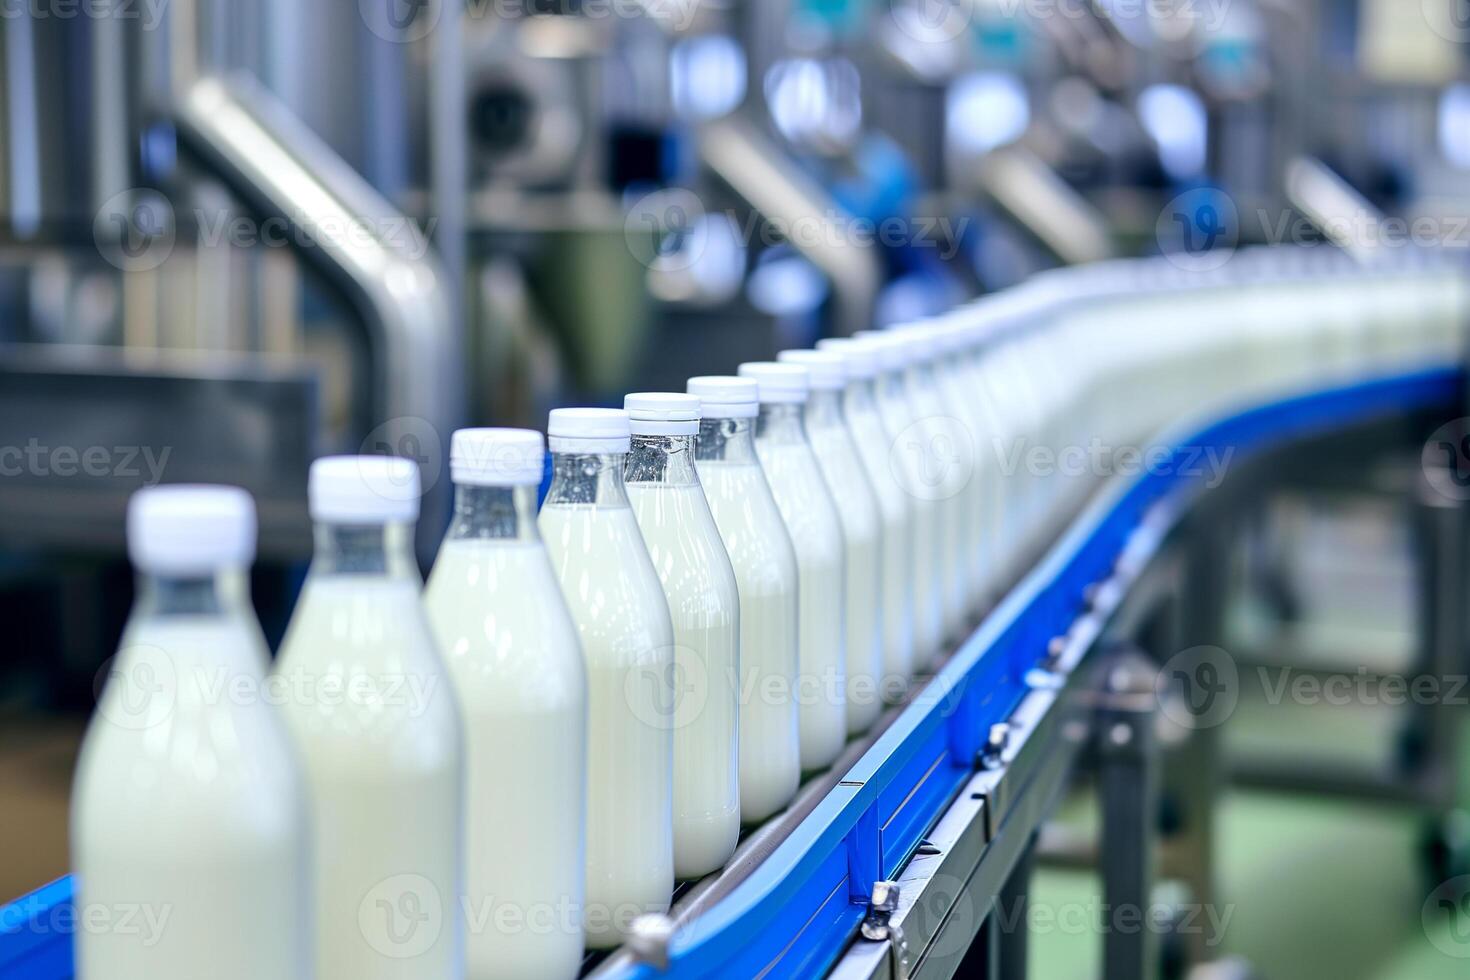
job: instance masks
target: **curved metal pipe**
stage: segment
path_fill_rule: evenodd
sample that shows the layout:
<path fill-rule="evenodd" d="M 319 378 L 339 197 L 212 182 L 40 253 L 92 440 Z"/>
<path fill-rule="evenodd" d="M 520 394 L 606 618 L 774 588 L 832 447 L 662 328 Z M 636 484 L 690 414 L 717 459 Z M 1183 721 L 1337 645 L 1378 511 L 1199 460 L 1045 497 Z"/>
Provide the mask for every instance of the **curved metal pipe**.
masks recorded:
<path fill-rule="evenodd" d="M 411 220 L 393 207 L 269 92 L 248 76 L 203 76 L 186 88 L 173 109 L 182 144 L 260 213 L 285 220 L 294 234 L 287 236 L 301 256 L 341 288 L 366 328 L 373 366 L 371 422 L 388 451 L 419 457 L 426 492 L 419 527 L 420 558 L 431 557 L 448 515 L 447 440 L 463 415 L 463 385 L 456 366 L 460 340 L 448 280 L 428 242 Z"/>
<path fill-rule="evenodd" d="M 735 115 L 705 125 L 699 135 L 698 145 L 701 161 L 754 209 L 770 220 L 795 228 L 808 221 L 823 233 L 796 235 L 790 243 L 831 280 L 834 296 L 837 333 L 848 335 L 873 327 L 874 310 L 884 273 L 874 249 L 855 241 L 840 224 L 842 211 L 836 201 L 752 123 Z"/>

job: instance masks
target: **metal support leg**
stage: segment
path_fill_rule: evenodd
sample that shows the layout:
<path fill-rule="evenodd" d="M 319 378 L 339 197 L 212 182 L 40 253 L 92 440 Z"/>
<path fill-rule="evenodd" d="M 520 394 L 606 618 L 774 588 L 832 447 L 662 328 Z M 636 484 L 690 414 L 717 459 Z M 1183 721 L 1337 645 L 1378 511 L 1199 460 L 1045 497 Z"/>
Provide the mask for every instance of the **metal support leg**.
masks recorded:
<path fill-rule="evenodd" d="M 1149 927 L 1159 801 L 1158 754 L 1155 733 L 1157 701 L 1155 695 L 1156 667 L 1150 659 L 1137 651 L 1121 654 L 1103 668 L 1107 671 L 1096 732 L 1102 817 L 1101 869 L 1106 915 L 1104 931 L 1104 980 L 1153 980 L 1158 976 L 1160 959 L 1156 932 Z"/>
<path fill-rule="evenodd" d="M 1165 778 L 1171 863 L 1190 890 L 1192 901 L 1203 908 L 1216 903 L 1216 812 L 1225 776 L 1220 719 L 1210 716 L 1217 711 L 1211 704 L 1193 722 L 1177 729 L 1178 747 L 1168 753 Z M 1224 611 L 1229 583 L 1231 527 L 1217 501 L 1206 501 L 1192 526 L 1187 529 L 1175 613 L 1173 648 L 1153 652 L 1164 662 L 1199 647 L 1218 646 L 1222 640 Z M 1186 937 L 1189 963 L 1200 963 L 1211 957 L 1202 934 Z M 1185 710 L 1194 714 L 1199 705 L 1189 700 Z"/>
<path fill-rule="evenodd" d="M 1466 672 L 1467 629 L 1464 603 L 1467 592 L 1467 528 L 1465 503 L 1435 488 L 1453 485 L 1452 481 L 1427 478 L 1419 484 L 1415 499 L 1418 612 L 1416 675 L 1410 684 L 1432 684 L 1438 695 L 1425 704 L 1416 696 L 1409 757 L 1426 792 L 1437 826 L 1432 845 L 1432 873 L 1457 874 L 1454 835 L 1454 828 L 1465 823 L 1464 813 L 1456 813 L 1466 804 L 1460 777 L 1461 726 L 1463 722 L 1462 681 Z"/>
<path fill-rule="evenodd" d="M 1028 967 L 1028 908 L 1035 857 L 1036 842 L 1033 837 L 998 897 L 1008 928 L 999 930 L 999 980 L 1026 980 Z"/>

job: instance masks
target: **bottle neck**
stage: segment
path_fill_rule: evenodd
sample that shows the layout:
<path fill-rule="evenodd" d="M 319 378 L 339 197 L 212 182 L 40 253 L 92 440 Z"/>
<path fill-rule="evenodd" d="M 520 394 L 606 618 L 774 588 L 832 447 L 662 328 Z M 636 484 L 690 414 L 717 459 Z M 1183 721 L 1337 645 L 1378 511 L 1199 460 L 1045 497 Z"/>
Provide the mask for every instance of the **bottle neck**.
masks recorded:
<path fill-rule="evenodd" d="M 931 362 L 925 361 L 916 361 L 907 368 L 907 377 L 911 382 L 923 385 L 933 384 L 934 374 Z"/>
<path fill-rule="evenodd" d="M 605 506 L 625 506 L 629 505 L 622 479 L 628 453 L 595 453 L 553 452 L 553 477 L 546 501 L 546 506 L 563 505 L 594 504 Z"/>
<path fill-rule="evenodd" d="M 320 575 L 351 575 L 416 578 L 418 574 L 412 551 L 412 525 L 404 523 L 372 524 L 344 524 L 323 522 L 317 524 L 315 530 L 315 550 L 311 572 Z"/>
<path fill-rule="evenodd" d="M 805 421 L 808 429 L 841 428 L 845 423 L 845 415 L 843 405 L 843 390 L 815 390 L 811 392 L 806 408 Z"/>
<path fill-rule="evenodd" d="M 873 411 L 875 406 L 875 382 L 870 378 L 851 379 L 844 393 L 844 409 L 850 418 L 853 413 Z"/>
<path fill-rule="evenodd" d="M 742 462 L 756 464 L 757 460 L 754 445 L 755 418 L 706 418 L 701 421 L 695 444 L 695 457 L 700 461 Z"/>
<path fill-rule="evenodd" d="M 805 406 L 799 403 L 761 403 L 756 426 L 756 439 L 779 444 L 801 443 L 806 440 L 804 424 Z"/>
<path fill-rule="evenodd" d="M 224 583 L 225 569 L 199 574 L 180 575 L 143 572 L 139 575 L 137 610 L 139 614 L 159 616 L 199 616 L 222 615 L 237 607 L 240 601 L 234 590 L 226 588 Z"/>
<path fill-rule="evenodd" d="M 538 541 L 539 537 L 537 522 L 537 487 L 533 485 L 507 486 L 485 486 L 456 484 L 453 516 L 447 537 L 451 540 L 485 540 Z"/>
<path fill-rule="evenodd" d="M 905 375 L 903 370 L 884 371 L 876 377 L 874 384 L 875 395 L 880 398 L 891 398 L 895 399 L 905 397 Z"/>
<path fill-rule="evenodd" d="M 656 435 L 634 434 L 632 438 L 631 451 L 627 458 L 624 473 L 625 483 L 658 484 L 673 486 L 697 485 L 698 479 L 694 466 L 696 437 L 692 435 Z"/>

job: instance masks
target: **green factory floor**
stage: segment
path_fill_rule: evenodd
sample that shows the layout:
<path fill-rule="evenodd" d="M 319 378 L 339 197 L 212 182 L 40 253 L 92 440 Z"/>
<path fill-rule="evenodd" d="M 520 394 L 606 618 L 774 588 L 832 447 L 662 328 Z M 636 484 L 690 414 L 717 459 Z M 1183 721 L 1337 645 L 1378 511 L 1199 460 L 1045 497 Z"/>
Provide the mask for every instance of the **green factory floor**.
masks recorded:
<path fill-rule="evenodd" d="M 1411 807 L 1236 788 L 1227 791 L 1218 811 L 1218 865 L 1221 909 L 1199 919 L 1207 937 L 1218 937 L 1219 957 L 1244 957 L 1265 980 L 1321 977 L 1336 980 L 1432 980 L 1470 977 L 1470 904 L 1464 905 L 1455 918 L 1434 912 L 1433 887 L 1420 855 L 1424 816 Z M 1225 729 L 1226 752 L 1234 759 L 1265 755 L 1286 756 L 1303 765 L 1348 760 L 1360 766 L 1389 766 L 1403 714 L 1376 706 L 1271 703 L 1247 678 L 1261 679 L 1260 668 L 1242 663 L 1241 701 Z M 1031 898 L 1042 906 L 1041 929 L 1031 928 L 1031 977 L 1048 979 L 1100 977 L 1100 928 L 1076 928 L 1077 909 L 1090 910 L 1095 923 L 1100 890 L 1093 874 L 1043 867 L 1037 871 Z M 1064 806 L 1062 820 L 1082 830 L 1091 826 L 1095 816 L 1086 793 Z M 1461 752 L 1461 785 L 1470 788 L 1470 727 Z M 1352 663 L 1375 659 L 1355 650 Z"/>
<path fill-rule="evenodd" d="M 1457 887 L 1458 919 L 1441 909 L 1421 855 L 1425 816 L 1410 807 L 1237 788 L 1228 790 L 1218 809 L 1217 863 L 1221 909 L 1202 921 L 1207 938 L 1218 938 L 1218 958 L 1241 957 L 1265 980 L 1433 980 L 1470 977 L 1470 899 Z M 1232 607 L 1225 644 L 1239 671 L 1239 703 L 1223 729 L 1226 755 L 1232 760 L 1288 758 L 1301 767 L 1345 762 L 1382 771 L 1393 766 L 1407 709 L 1360 703 L 1306 703 L 1283 694 L 1283 679 L 1314 669 L 1356 677 L 1359 668 L 1391 675 L 1408 668 L 1413 641 L 1413 589 L 1404 527 L 1388 518 L 1367 519 L 1361 507 L 1345 508 L 1340 520 L 1310 517 L 1291 549 L 1298 580 L 1307 584 L 1297 625 L 1284 629 L 1246 598 Z M 1102 934 L 1098 921 L 1099 887 L 1094 874 L 1041 866 L 1033 882 L 1032 900 L 1044 909 L 1030 930 L 1030 976 L 1047 980 L 1100 977 Z M 1063 808 L 1063 822 L 1085 831 L 1094 819 L 1088 794 L 1079 794 Z M 1463 725 L 1460 786 L 1470 791 L 1470 725 Z"/>
<path fill-rule="evenodd" d="M 1199 919 L 1208 941 L 1217 938 L 1220 956 L 1243 956 L 1268 980 L 1320 977 L 1336 980 L 1461 980 L 1470 974 L 1470 959 L 1452 957 L 1434 944 L 1420 914 L 1429 892 L 1422 882 L 1417 852 L 1418 825 L 1408 812 L 1232 790 L 1219 812 L 1221 909 L 1213 920 Z M 1034 881 L 1032 901 L 1045 909 L 1032 930 L 1030 975 L 1034 978 L 1086 978 L 1100 975 L 1101 936 L 1097 928 L 1077 929 L 1067 910 L 1096 911 L 1098 886 L 1092 874 L 1041 868 Z M 1470 942 L 1453 942 L 1449 917 L 1431 917 L 1431 927 L 1444 948 L 1470 957 Z"/>

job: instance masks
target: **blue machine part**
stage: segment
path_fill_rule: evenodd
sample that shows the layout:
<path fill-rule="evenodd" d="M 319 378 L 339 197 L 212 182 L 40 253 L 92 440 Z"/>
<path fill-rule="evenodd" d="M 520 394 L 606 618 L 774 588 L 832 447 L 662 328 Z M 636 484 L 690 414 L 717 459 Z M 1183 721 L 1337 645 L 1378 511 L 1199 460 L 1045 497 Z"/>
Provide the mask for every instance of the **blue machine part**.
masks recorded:
<path fill-rule="evenodd" d="M 1393 376 L 1309 394 L 1255 408 L 1174 440 L 1173 454 L 1112 495 L 1097 500 L 974 633 L 911 704 L 783 843 L 731 893 L 674 937 L 666 973 L 640 963 L 621 971 L 620 978 L 793 977 L 821 974 L 841 954 L 863 916 L 872 882 L 895 875 L 972 770 L 988 726 L 1006 719 L 1027 690 L 1023 677 L 1043 659 L 1050 637 L 1063 633 L 1081 611 L 1087 586 L 1106 578 L 1152 505 L 1171 494 L 1189 490 L 1202 477 L 1193 462 L 1200 450 L 1233 451 L 1239 457 L 1266 447 L 1397 412 L 1454 406 L 1464 392 L 1461 370 L 1446 368 Z M 72 975 L 72 936 L 77 926 L 70 878 L 65 878 L 0 909 L 0 975 L 10 980 L 68 980 Z"/>
<path fill-rule="evenodd" d="M 918 191 L 919 184 L 913 166 L 897 143 L 882 134 L 866 132 L 852 154 L 853 170 L 833 177 L 828 188 L 840 206 L 850 215 L 876 224 L 886 218 L 906 214 Z"/>

